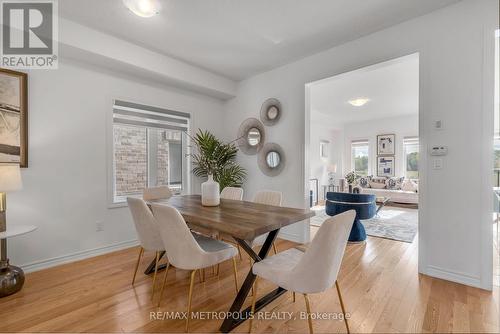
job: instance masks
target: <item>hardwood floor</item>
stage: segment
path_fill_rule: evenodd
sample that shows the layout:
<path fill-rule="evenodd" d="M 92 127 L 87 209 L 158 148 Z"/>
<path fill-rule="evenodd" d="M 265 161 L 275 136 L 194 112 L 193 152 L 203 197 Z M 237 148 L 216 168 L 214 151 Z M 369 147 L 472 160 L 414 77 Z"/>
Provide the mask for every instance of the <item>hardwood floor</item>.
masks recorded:
<path fill-rule="evenodd" d="M 134 287 L 130 286 L 138 249 L 130 249 L 46 270 L 28 274 L 24 290 L 17 294 L 0 300 L 0 332 L 184 332 L 184 320 L 152 320 L 150 312 L 185 311 L 190 273 L 179 270 L 170 270 L 164 297 L 160 309 L 150 299 L 152 278 L 139 273 Z M 369 238 L 366 244 L 349 245 L 344 258 L 339 281 L 347 311 L 351 316 L 350 320 L 351 332 L 498 332 L 498 286 L 493 293 L 417 274 L 417 243 L 410 244 L 377 238 Z M 235 295 L 231 261 L 221 264 L 219 279 L 208 270 L 205 283 L 196 282 L 193 299 L 193 311 L 226 312 Z M 300 319 L 300 312 L 305 311 L 304 298 L 298 298 L 293 304 L 291 294 L 287 293 L 264 310 L 279 315 L 285 315 L 277 312 L 293 312 L 299 319 L 275 319 L 254 321 L 253 332 L 308 332 L 307 321 Z M 334 287 L 325 293 L 310 296 L 312 311 L 331 313 L 340 311 L 340 305 Z M 313 320 L 315 333 L 345 332 L 344 322 L 337 320 Z M 191 321 L 190 332 L 217 332 L 220 325 L 220 320 L 198 320 Z M 244 256 L 243 261 L 238 261 L 240 285 L 249 269 L 248 259 Z M 259 284 L 259 296 L 275 287 L 262 280 Z M 294 246 L 291 242 L 280 240 L 277 244 L 279 250 Z M 153 254 L 146 254 L 141 264 L 143 270 L 152 259 Z M 248 322 L 234 330 L 238 332 L 248 332 Z M 162 272 L 158 281 L 164 279 Z M 252 301 L 249 297 L 245 307 Z"/>

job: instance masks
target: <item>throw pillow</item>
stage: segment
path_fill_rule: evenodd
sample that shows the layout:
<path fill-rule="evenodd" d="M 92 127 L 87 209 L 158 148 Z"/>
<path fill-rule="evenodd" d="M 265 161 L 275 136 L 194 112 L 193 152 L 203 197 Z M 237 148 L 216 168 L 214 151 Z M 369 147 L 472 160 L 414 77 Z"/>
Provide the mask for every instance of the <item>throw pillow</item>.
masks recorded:
<path fill-rule="evenodd" d="M 386 188 L 390 190 L 400 190 L 403 182 L 404 182 L 404 177 L 392 177 L 386 180 Z"/>
<path fill-rule="evenodd" d="M 385 183 L 383 183 L 375 181 L 372 180 L 370 183 L 370 187 L 376 189 L 385 189 L 386 186 Z"/>
<path fill-rule="evenodd" d="M 368 176 L 366 177 L 361 177 L 359 180 L 359 185 L 363 188 L 370 188 L 370 182 L 372 178 L 372 176 Z"/>
<path fill-rule="evenodd" d="M 408 179 L 404 181 L 401 188 L 404 191 L 413 192 L 417 192 L 418 190 L 418 185 L 414 182 L 411 180 Z"/>

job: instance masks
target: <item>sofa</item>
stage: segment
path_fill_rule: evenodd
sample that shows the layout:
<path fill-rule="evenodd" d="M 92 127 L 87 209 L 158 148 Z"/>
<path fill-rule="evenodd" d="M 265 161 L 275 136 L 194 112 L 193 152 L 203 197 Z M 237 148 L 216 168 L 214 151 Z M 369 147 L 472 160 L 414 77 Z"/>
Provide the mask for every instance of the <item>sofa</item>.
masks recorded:
<path fill-rule="evenodd" d="M 402 177 L 396 177 L 390 178 L 369 176 L 367 177 L 358 177 L 356 189 L 357 187 L 360 193 L 374 195 L 377 197 L 386 197 L 390 198 L 390 202 L 395 203 L 418 205 L 418 180 L 409 180 Z"/>

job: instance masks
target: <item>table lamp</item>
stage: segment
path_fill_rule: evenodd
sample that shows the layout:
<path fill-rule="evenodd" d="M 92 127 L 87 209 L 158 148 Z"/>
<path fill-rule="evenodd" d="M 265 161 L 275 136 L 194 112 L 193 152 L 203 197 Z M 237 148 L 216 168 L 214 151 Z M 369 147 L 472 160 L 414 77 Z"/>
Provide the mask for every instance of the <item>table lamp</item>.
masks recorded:
<path fill-rule="evenodd" d="M 19 190 L 22 188 L 22 182 L 19 164 L 0 164 L 0 297 L 6 296 L 14 293 L 20 290 L 24 283 L 24 273 L 20 268 L 9 265 L 9 261 L 7 257 L 6 208 L 6 193 L 9 192 Z"/>
<path fill-rule="evenodd" d="M 335 174 L 337 171 L 337 166 L 336 164 L 332 164 L 328 166 L 328 177 L 330 187 L 335 185 Z"/>

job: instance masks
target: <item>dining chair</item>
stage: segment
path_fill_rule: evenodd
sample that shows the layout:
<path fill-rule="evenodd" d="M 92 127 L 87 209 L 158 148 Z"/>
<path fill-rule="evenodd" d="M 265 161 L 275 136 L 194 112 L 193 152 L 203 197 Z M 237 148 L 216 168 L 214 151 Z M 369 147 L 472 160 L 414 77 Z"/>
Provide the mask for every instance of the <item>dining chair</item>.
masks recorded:
<path fill-rule="evenodd" d="M 243 190 L 242 188 L 232 187 L 225 187 L 222 191 L 220 195 L 221 200 L 222 199 L 237 200 L 241 201 L 243 198 Z"/>
<path fill-rule="evenodd" d="M 167 278 L 169 267 L 172 265 L 179 269 L 191 271 L 186 323 L 186 332 L 189 328 L 189 321 L 191 317 L 191 307 L 194 281 L 195 275 L 198 270 L 214 266 L 232 258 L 234 279 L 236 292 L 238 292 L 237 270 L 235 256 L 237 255 L 237 251 L 235 247 L 228 243 L 213 239 L 200 234 L 192 234 L 181 214 L 172 206 L 152 204 L 151 208 L 162 239 L 168 255 L 168 261 L 163 280 L 158 308 L 160 305 Z"/>
<path fill-rule="evenodd" d="M 346 329 L 350 333 L 344 304 L 337 279 L 350 232 L 356 215 L 356 211 L 351 210 L 327 219 L 321 226 L 316 235 L 305 252 L 292 248 L 267 258 L 254 264 L 252 268 L 253 274 L 257 276 L 254 285 L 254 291 L 251 310 L 251 315 L 254 315 L 259 278 L 263 278 L 293 293 L 303 293 L 308 317 L 309 332 L 313 334 L 311 311 L 308 294 L 324 292 L 335 284 L 344 318 Z M 250 317 L 249 331 L 252 330 L 252 317 Z"/>
<path fill-rule="evenodd" d="M 173 195 L 171 191 L 168 187 L 169 186 L 159 186 L 157 187 L 153 187 L 145 188 L 143 191 L 143 199 L 146 201 L 160 200 L 165 199 L 169 199 Z"/>
<path fill-rule="evenodd" d="M 155 252 L 155 269 L 153 277 L 152 293 L 151 298 L 153 299 L 155 291 L 155 286 L 159 260 L 161 252 L 166 251 L 162 240 L 159 234 L 158 228 L 152 213 L 143 199 L 128 197 L 127 202 L 132 215 L 140 244 L 139 254 L 135 268 L 132 283 L 134 285 L 140 261 L 145 251 L 151 251 Z"/>
<path fill-rule="evenodd" d="M 253 202 L 257 203 L 275 206 L 282 206 L 282 196 L 283 198 L 282 192 L 274 191 L 264 190 L 258 192 L 255 196 Z M 268 233 L 260 236 L 254 239 L 250 244 L 252 248 L 255 247 L 262 246 L 264 243 L 268 235 Z M 277 253 L 277 249 L 273 241 L 272 247 L 275 254 Z"/>

